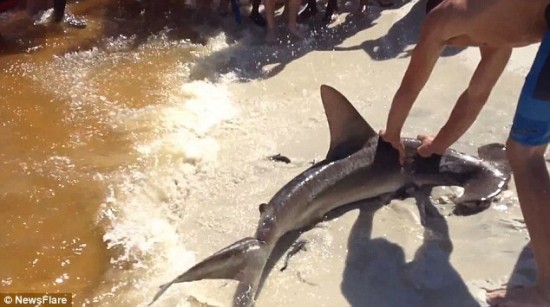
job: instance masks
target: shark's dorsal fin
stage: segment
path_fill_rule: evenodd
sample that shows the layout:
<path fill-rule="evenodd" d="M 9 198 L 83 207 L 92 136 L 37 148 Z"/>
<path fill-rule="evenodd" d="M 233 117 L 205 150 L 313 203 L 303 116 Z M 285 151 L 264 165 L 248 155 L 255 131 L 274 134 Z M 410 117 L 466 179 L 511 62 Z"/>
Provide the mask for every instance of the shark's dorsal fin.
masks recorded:
<path fill-rule="evenodd" d="M 357 151 L 370 139 L 377 136 L 377 134 L 364 119 L 353 106 L 342 94 L 332 87 L 325 85 L 321 85 L 321 96 L 326 116 L 328 121 L 331 139 L 330 143 L 330 147 L 326 157 L 327 160 L 337 160 L 348 156 Z"/>

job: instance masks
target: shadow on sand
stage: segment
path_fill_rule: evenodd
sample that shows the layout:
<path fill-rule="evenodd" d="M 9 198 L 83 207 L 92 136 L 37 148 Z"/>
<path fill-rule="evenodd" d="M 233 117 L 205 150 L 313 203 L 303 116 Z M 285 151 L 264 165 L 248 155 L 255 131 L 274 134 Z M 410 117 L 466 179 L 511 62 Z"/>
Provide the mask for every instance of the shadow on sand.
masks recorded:
<path fill-rule="evenodd" d="M 429 199 L 429 192 L 425 192 L 416 196 L 417 204 L 425 209 L 424 224 L 424 237 L 423 244 L 419 247 L 411 261 L 406 261 L 404 252 L 400 246 L 382 238 L 371 239 L 371 235 L 375 210 L 364 207 L 359 208 L 359 215 L 353 226 L 348 242 L 348 252 L 341 290 L 351 306 L 373 307 L 408 306 L 459 306 L 463 307 L 480 305 L 470 293 L 465 283 L 449 262 L 453 247 L 449 234 L 448 226 L 446 221 Z"/>
<path fill-rule="evenodd" d="M 209 20 L 211 26 L 197 29 L 197 25 L 206 24 L 195 17 L 196 9 L 177 0 L 137 1 L 107 0 L 89 0 L 71 4 L 68 9 L 74 14 L 83 18 L 89 23 L 85 29 L 77 29 L 71 28 L 64 24 L 55 24 L 47 21 L 42 24 L 34 25 L 32 20 L 22 11 L 0 15 L 0 40 L 0 55 L 7 55 L 17 53 L 31 53 L 42 50 L 47 46 L 54 55 L 62 55 L 66 53 L 87 50 L 94 48 L 108 49 L 109 40 L 121 37 L 125 38 L 130 42 L 125 45 L 124 51 L 130 51 L 138 48 L 145 43 L 154 35 L 164 35 L 168 43 L 181 40 L 196 44 L 206 44 L 208 37 L 213 37 L 224 31 L 235 32 L 236 25 L 221 27 L 216 19 Z"/>
<path fill-rule="evenodd" d="M 410 0 L 397 1 L 392 8 L 383 8 L 377 5 L 369 5 L 368 14 L 356 14 L 351 6 L 347 6 L 340 14 L 336 22 L 330 25 L 322 24 L 318 15 L 306 24 L 312 34 L 310 38 L 303 41 L 297 41 L 289 35 L 283 36 L 276 45 L 268 45 L 264 43 L 262 33 L 258 32 L 252 34 L 246 30 L 233 33 L 236 43 L 229 48 L 219 50 L 204 58 L 200 59 L 192 76 L 199 79 L 215 80 L 219 74 L 234 72 L 240 80 L 245 82 L 252 79 L 268 79 L 280 73 L 291 62 L 304 56 L 313 51 L 340 51 L 363 50 L 374 60 L 379 61 L 408 57 L 418 39 L 420 26 L 425 16 L 425 10 L 426 0 L 418 0 L 403 17 L 393 24 L 386 34 L 376 39 L 366 41 L 357 46 L 340 47 L 346 40 L 359 32 L 375 26 L 383 11 L 399 9 L 410 2 Z M 206 72 L 201 67 L 208 63 L 221 59 L 227 59 L 225 66 L 221 67 L 215 72 Z M 446 47 L 441 56 L 454 56 L 465 48 Z M 283 24 L 284 20 L 280 20 L 277 24 Z"/>
<path fill-rule="evenodd" d="M 378 61 L 389 60 L 395 58 L 400 58 L 409 57 L 412 50 L 412 46 L 418 41 L 422 21 L 426 14 L 425 9 L 427 0 L 421 0 L 416 2 L 408 13 L 392 25 L 387 34 L 373 40 L 368 40 L 357 46 L 347 47 L 336 47 L 335 50 L 340 51 L 358 50 L 362 49 L 374 60 Z M 443 51 L 442 56 L 454 56 L 466 48 L 448 47 Z"/>
<path fill-rule="evenodd" d="M 480 306 L 468 290 L 466 284 L 449 262 L 453 248 L 446 220 L 429 199 L 430 190 L 425 190 L 414 196 L 421 211 L 421 218 L 424 222 L 424 243 L 418 248 L 412 261 L 407 262 L 402 248 L 398 245 L 382 238 L 371 239 L 374 213 L 389 202 L 380 198 L 363 201 L 339 208 L 327 214 L 325 220 L 332 220 L 352 210 L 359 210 L 359 215 L 352 228 L 348 241 L 348 250 L 341 288 L 342 293 L 351 306 L 363 307 L 428 306 L 434 307 L 441 306 L 459 307 Z M 279 260 L 299 237 L 300 231 L 285 235 L 276 247 L 263 274 L 261 286 Z M 238 290 L 235 297 L 243 296 Z"/>
<path fill-rule="evenodd" d="M 334 51 L 363 50 L 373 59 L 378 61 L 409 56 L 410 49 L 417 41 L 419 27 L 425 15 L 425 0 L 418 0 L 408 12 L 389 29 L 388 33 L 376 39 L 366 41 L 357 46 L 341 47 L 344 41 L 358 33 L 375 25 L 384 11 L 400 9 L 411 0 L 397 0 L 391 8 L 383 8 L 371 1 L 367 14 L 355 14 L 356 7 L 352 4 L 343 5 L 336 20 L 327 25 L 320 21 L 322 13 L 308 20 L 304 26 L 311 37 L 305 40 L 297 40 L 281 29 L 279 42 L 269 46 L 264 40 L 265 30 L 255 25 L 245 17 L 241 25 L 237 25 L 231 15 L 223 18 L 214 12 L 206 18 L 197 18 L 195 9 L 176 0 L 142 1 L 98 0 L 73 4 L 70 8 L 75 15 L 82 16 L 89 20 L 89 27 L 83 30 L 69 29 L 63 26 L 34 27 L 27 21 L 21 21 L 0 29 L 4 35 L 0 42 L 0 54 L 27 53 L 40 49 L 47 39 L 56 38 L 54 54 L 61 55 L 68 52 L 87 50 L 92 48 L 107 49 L 108 38 L 126 37 L 132 39 L 125 50 L 132 50 L 147 42 L 151 35 L 163 35 L 168 42 L 185 40 L 191 43 L 205 45 L 210 38 L 223 36 L 227 46 L 197 60 L 191 73 L 191 79 L 216 81 L 221 75 L 231 72 L 242 82 L 257 79 L 268 79 L 283 71 L 287 65 L 313 51 Z M 461 49 L 446 49 L 444 56 L 457 54 Z M 284 17 L 279 13 L 277 22 L 283 29 Z M 243 7 L 243 16 L 248 16 L 247 8 Z M 63 42 L 63 35 L 67 35 L 67 39 Z"/>
<path fill-rule="evenodd" d="M 530 246 L 530 243 L 524 246 L 524 247 L 519 255 L 515 265 L 506 284 L 502 286 L 507 289 L 511 289 L 520 287 L 534 287 L 536 284 L 537 273 L 536 270 L 536 264 L 533 252 Z"/>
<path fill-rule="evenodd" d="M 252 79 L 267 79 L 277 75 L 290 63 L 314 51 L 335 51 L 346 40 L 359 32 L 374 26 L 384 10 L 397 10 L 410 1 L 397 1 L 392 8 L 383 8 L 376 4 L 369 5 L 368 14 L 355 14 L 355 7 L 345 6 L 333 24 L 325 24 L 320 20 L 322 13 L 309 20 L 304 24 L 311 36 L 304 40 L 297 40 L 290 35 L 281 26 L 279 30 L 280 36 L 278 43 L 269 45 L 264 42 L 262 31 L 246 29 L 242 29 L 231 35 L 237 39 L 235 44 L 229 48 L 220 50 L 202 59 L 197 63 L 195 73 L 192 75 L 196 78 L 214 80 L 221 73 L 234 72 L 240 80 L 245 82 Z M 206 73 L 200 67 L 205 64 L 221 58 L 228 59 L 227 65 L 214 72 Z M 285 21 L 278 15 L 278 24 L 283 25 Z M 421 19 L 412 21 L 411 22 L 421 22 Z"/>

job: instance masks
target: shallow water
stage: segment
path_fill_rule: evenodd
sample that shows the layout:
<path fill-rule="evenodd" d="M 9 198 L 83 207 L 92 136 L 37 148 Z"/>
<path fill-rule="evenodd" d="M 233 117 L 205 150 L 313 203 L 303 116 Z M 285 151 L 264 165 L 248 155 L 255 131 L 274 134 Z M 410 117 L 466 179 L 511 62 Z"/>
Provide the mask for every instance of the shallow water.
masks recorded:
<path fill-rule="evenodd" d="M 0 18 L 1 47 L 0 56 L 0 157 L 4 171 L 0 173 L 1 232 L 0 285 L 2 292 L 54 291 L 75 293 L 76 305 L 135 306 L 149 301 L 159 285 L 166 282 L 202 258 L 232 242 L 253 233 L 257 220 L 257 205 L 268 200 L 280 186 L 307 167 L 312 159 L 322 159 L 328 143 L 325 120 L 319 103 L 318 84 L 328 83 L 343 91 L 374 127 L 382 128 L 390 100 L 405 67 L 422 11 L 422 1 L 406 2 L 387 12 L 374 6 L 365 20 L 342 15 L 327 29 L 316 28 L 312 39 L 299 43 L 292 41 L 269 47 L 261 43 L 262 31 L 249 25 L 241 30 L 229 19 L 220 22 L 221 27 L 192 24 L 190 9 L 178 2 L 166 1 L 150 8 L 108 0 L 88 1 L 71 5 L 71 12 L 87 17 L 89 25 L 84 31 L 55 26 L 31 26 L 24 17 Z M 411 306 L 424 306 L 433 301 L 434 277 L 419 278 L 430 264 L 413 256 L 422 243 L 423 232 L 409 202 L 396 202 L 378 212 L 374 227 L 368 213 L 355 211 L 307 233 L 311 246 L 306 255 L 297 255 L 287 273 L 274 269 L 261 295 L 261 306 L 306 306 L 397 306 L 405 301 Z M 519 216 L 517 202 L 506 198 L 498 207 L 472 218 L 473 223 L 451 216 L 448 222 L 461 246 L 456 247 L 451 262 L 447 253 L 435 260 L 455 291 L 441 290 L 448 302 L 476 302 L 465 288 L 482 279 L 505 280 L 527 236 L 524 227 L 510 230 Z M 411 116 L 409 134 L 435 131 L 472 72 L 473 51 L 449 51 Z M 521 61 L 504 75 L 481 120 L 457 147 L 471 153 L 481 144 L 505 139 L 526 64 Z M 234 283 L 207 282 L 175 286 L 158 305 L 229 305 Z M 495 268 L 479 273 L 470 256 L 484 250 L 467 238 L 481 233 L 490 238 L 495 250 L 514 256 L 488 255 Z M 279 152 L 292 158 L 291 165 L 280 165 L 264 158 Z M 392 286 L 400 291 L 394 300 L 387 300 Z M 403 267 L 409 268 L 405 282 L 398 278 Z M 428 296 L 419 294 L 423 286 L 431 291 Z M 360 290 L 360 284 L 368 285 L 369 291 Z"/>
<path fill-rule="evenodd" d="M 210 128 L 234 114 L 229 95 L 223 85 L 191 80 L 190 67 L 195 59 L 226 44 L 223 35 L 212 39 L 213 43 L 208 45 L 192 42 L 189 38 L 171 39 L 166 36 L 179 30 L 155 29 L 154 22 L 134 19 L 135 8 L 118 6 L 115 1 L 90 1 L 70 7 L 75 14 L 85 13 L 90 27 L 81 31 L 57 26 L 32 26 L 17 14 L 3 24 L 2 58 L 0 62 L 1 144 L 0 156 L 2 160 L 1 187 L 2 219 L 7 222 L 1 224 L 2 244 L 0 278 L 3 292 L 59 291 L 76 293 L 76 304 L 102 301 L 106 295 L 113 295 L 124 283 L 117 280 L 118 272 L 142 265 L 142 261 L 160 245 L 169 243 L 171 248 L 178 249 L 178 239 L 169 220 L 177 200 L 186 193 L 186 173 L 193 173 L 201 162 L 215 156 L 217 143 L 206 135 Z"/>

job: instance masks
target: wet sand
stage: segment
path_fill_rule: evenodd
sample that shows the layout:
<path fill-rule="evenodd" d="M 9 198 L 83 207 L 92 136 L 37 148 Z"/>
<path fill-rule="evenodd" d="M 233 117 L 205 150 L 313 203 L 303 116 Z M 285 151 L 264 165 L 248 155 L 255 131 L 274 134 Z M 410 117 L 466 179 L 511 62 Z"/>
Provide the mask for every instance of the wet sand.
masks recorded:
<path fill-rule="evenodd" d="M 0 271 L 2 291 L 67 291 L 77 293 L 78 304 L 133 306 L 148 303 L 159 286 L 215 251 L 254 232 L 258 218 L 258 204 L 265 202 L 285 183 L 309 166 L 309 161 L 322 159 L 328 147 L 328 131 L 319 96 L 319 85 L 325 83 L 341 90 L 375 129 L 383 128 L 391 99 L 398 86 L 423 15 L 423 1 L 410 1 L 384 11 L 373 4 L 367 17 L 351 16 L 352 5 L 343 6 L 344 13 L 326 29 L 315 26 L 315 35 L 307 41 L 264 46 L 259 29 L 237 30 L 231 20 L 222 23 L 230 32 L 225 34 L 206 26 L 175 27 L 178 17 L 172 12 L 168 28 L 125 15 L 116 19 L 101 7 L 111 2 L 85 2 L 72 6 L 75 13 L 89 14 L 90 27 L 80 33 L 70 29 L 62 36 L 48 32 L 45 47 L 23 53 L 34 44 L 5 49 L 0 61 L 3 111 L 0 153 L 6 169 L 1 184 L 4 226 L 0 261 L 11 264 Z M 435 195 L 442 216 L 431 219 L 427 230 L 420 225 L 414 200 L 396 201 L 379 209 L 373 203 L 352 209 L 302 235 L 308 242 L 308 250 L 294 255 L 287 270 L 280 272 L 281 262 L 277 263 L 265 283 L 257 306 L 484 306 L 484 289 L 534 281 L 534 262 L 527 246 L 529 239 L 512 186 L 488 211 L 466 217 L 452 215 L 452 204 Z M 407 122 L 405 134 L 435 133 L 446 119 L 456 98 L 465 87 L 478 59 L 476 49 L 446 50 Z M 474 155 L 477 146 L 506 139 L 523 79 L 537 48 L 532 46 L 517 51 L 477 122 L 454 148 Z M 173 287 L 157 305 L 162 306 L 199 305 L 230 306 L 235 282 L 203 281 Z M 280 152 L 292 160 L 289 165 L 268 161 L 266 157 Z M 140 33 L 143 23 L 156 25 Z M 449 189 L 441 189 L 439 194 L 453 194 Z"/>

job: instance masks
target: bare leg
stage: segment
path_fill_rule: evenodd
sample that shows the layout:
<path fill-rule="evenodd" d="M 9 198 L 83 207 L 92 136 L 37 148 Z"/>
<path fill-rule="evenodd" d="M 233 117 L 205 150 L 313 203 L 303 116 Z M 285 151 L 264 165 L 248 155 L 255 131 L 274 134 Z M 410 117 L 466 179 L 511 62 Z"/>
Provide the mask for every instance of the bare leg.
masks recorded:
<path fill-rule="evenodd" d="M 198 0 L 197 9 L 197 15 L 196 15 L 199 20 L 201 20 L 207 17 L 212 3 L 212 0 Z"/>
<path fill-rule="evenodd" d="M 338 5 L 337 0 L 329 0 L 326 7 L 325 13 L 322 19 L 323 22 L 328 23 L 332 20 L 332 15 L 333 17 L 334 12 L 338 11 Z"/>
<path fill-rule="evenodd" d="M 516 183 L 516 188 L 524 218 L 531 238 L 531 243 L 537 266 L 537 283 L 535 288 L 521 288 L 493 291 L 488 294 L 487 301 L 492 305 L 516 307 L 525 306 L 550 306 L 550 186 L 550 177 L 545 163 L 544 155 L 547 145 L 528 147 L 509 139 L 507 143 L 507 153 Z"/>
<path fill-rule="evenodd" d="M 220 0 L 218 11 L 220 15 L 224 17 L 229 15 L 230 7 L 230 1 L 228 0 Z"/>
<path fill-rule="evenodd" d="M 265 0 L 264 2 L 266 19 L 267 21 L 267 35 L 266 39 L 270 42 L 275 42 L 276 38 L 275 27 L 275 16 L 274 18 L 276 0 Z"/>
<path fill-rule="evenodd" d="M 47 9 L 47 1 L 43 0 L 27 0 L 26 3 L 26 11 L 29 16 L 33 16 L 39 12 Z"/>
<path fill-rule="evenodd" d="M 291 34 L 292 34 L 302 39 L 306 37 L 297 29 L 297 20 L 298 12 L 301 1 L 302 0 L 288 0 L 288 28 Z"/>
<path fill-rule="evenodd" d="M 288 19 L 289 2 L 289 0 L 283 0 L 282 2 L 284 6 L 284 8 L 282 14 L 283 18 Z"/>
<path fill-rule="evenodd" d="M 66 10 L 66 6 L 67 2 L 66 0 L 53 0 L 53 21 L 57 23 L 64 21 L 67 25 L 72 27 L 81 29 L 87 27 L 87 22 L 83 19 L 77 17 L 72 14 Z"/>
<path fill-rule="evenodd" d="M 54 0 L 53 3 L 53 7 L 54 9 L 53 14 L 54 22 L 61 22 L 63 19 L 65 14 L 66 0 Z"/>

